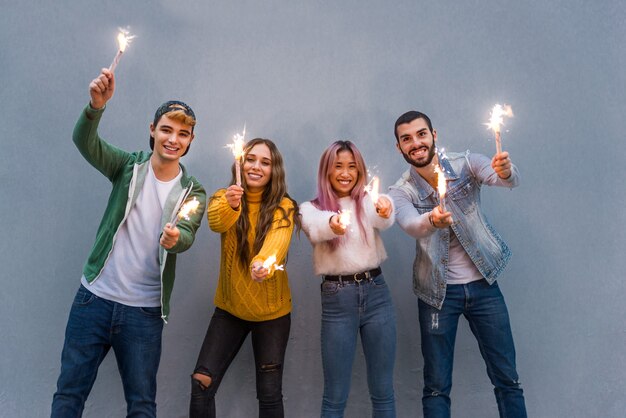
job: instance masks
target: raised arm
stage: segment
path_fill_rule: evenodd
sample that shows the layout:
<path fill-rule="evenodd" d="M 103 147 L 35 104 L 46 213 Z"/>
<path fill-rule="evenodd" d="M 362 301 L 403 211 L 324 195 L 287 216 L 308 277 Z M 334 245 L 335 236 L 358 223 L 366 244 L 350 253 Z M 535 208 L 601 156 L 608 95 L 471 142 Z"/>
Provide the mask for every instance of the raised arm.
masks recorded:
<path fill-rule="evenodd" d="M 113 74 L 107 69 L 103 69 L 100 75 L 89 83 L 89 89 L 91 98 L 90 102 L 82 112 L 74 129 L 73 136 L 73 140 L 81 154 L 88 162 L 108 178 L 112 180 L 118 170 L 124 163 L 130 154 L 120 149 L 109 144 L 99 137 L 97 129 L 107 101 L 113 96 L 115 82 Z"/>
<path fill-rule="evenodd" d="M 241 212 L 239 209 L 239 205 L 234 209 L 226 196 L 228 189 L 219 189 L 209 200 L 207 214 L 210 229 L 215 232 L 220 233 L 225 232 L 233 226 L 239 217 Z M 240 186 L 229 186 L 229 189 Z"/>

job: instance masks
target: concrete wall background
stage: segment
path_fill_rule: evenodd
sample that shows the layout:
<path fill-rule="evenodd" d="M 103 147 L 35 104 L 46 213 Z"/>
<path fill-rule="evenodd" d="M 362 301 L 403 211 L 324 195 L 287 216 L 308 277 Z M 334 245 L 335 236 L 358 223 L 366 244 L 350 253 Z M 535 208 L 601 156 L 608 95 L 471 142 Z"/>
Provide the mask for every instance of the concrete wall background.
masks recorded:
<path fill-rule="evenodd" d="M 228 182 L 231 158 L 223 147 L 246 122 L 250 135 L 274 138 L 286 159 L 290 192 L 299 202 L 313 197 L 318 159 L 323 149 L 334 139 L 353 139 L 386 187 L 396 180 L 406 166 L 394 149 L 393 122 L 404 110 L 419 109 L 430 115 L 445 148 L 492 154 L 496 146 L 483 125 L 494 102 L 511 102 L 517 116 L 508 123 L 502 142 L 522 172 L 522 186 L 514 190 L 484 190 L 484 208 L 515 254 L 500 283 L 509 307 L 530 417 L 622 417 L 626 406 L 624 270 L 625 218 L 624 170 L 626 5 L 622 2 L 546 1 L 353 1 L 138 1 L 130 2 L 65 0 L 61 2 L 4 2 L 0 22 L 1 103 L 0 210 L 2 216 L 0 318 L 0 417 L 47 417 L 56 382 L 67 314 L 109 192 L 108 182 L 79 156 L 70 139 L 75 120 L 88 99 L 88 82 L 114 57 L 116 27 L 129 25 L 137 37 L 117 67 L 118 89 L 101 123 L 101 135 L 126 150 L 147 149 L 148 125 L 158 104 L 178 97 L 191 105 L 198 116 L 196 139 L 184 163 L 210 193 Z M 180 258 L 170 323 L 165 330 L 157 400 L 161 417 L 182 417 L 187 415 L 189 379 L 209 319 L 218 270 L 219 239 L 203 224 L 194 247 Z M 320 309 L 318 279 L 311 274 L 310 247 L 304 236 L 293 241 L 288 267 L 293 295 L 293 323 L 284 380 L 287 416 L 318 417 L 322 386 L 319 346 Z M 421 416 L 422 365 L 415 296 L 411 292 L 410 272 L 414 243 L 396 226 L 383 235 L 390 258 L 383 268 L 391 287 L 398 316 L 396 385 L 398 417 Z M 458 334 L 453 393 L 454 416 L 495 418 L 498 409 L 477 346 L 465 322 Z M 247 342 L 223 381 L 217 400 L 220 417 L 256 416 L 252 351 Z M 113 355 L 104 361 L 84 416 L 115 417 L 125 415 L 125 404 Z M 354 366 L 353 386 L 346 417 L 369 416 L 364 363 L 360 351 Z"/>

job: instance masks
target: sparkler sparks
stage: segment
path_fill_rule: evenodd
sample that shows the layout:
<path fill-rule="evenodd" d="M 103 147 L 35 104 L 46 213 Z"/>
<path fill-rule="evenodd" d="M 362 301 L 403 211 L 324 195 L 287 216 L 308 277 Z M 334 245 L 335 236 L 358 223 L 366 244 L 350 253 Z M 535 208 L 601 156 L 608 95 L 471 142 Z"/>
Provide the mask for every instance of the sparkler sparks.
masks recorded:
<path fill-rule="evenodd" d="M 109 68 L 110 72 L 114 72 L 121 58 L 121 56 L 125 51 L 125 50 L 131 41 L 136 36 L 131 35 L 127 29 L 119 28 L 119 32 L 117 37 L 118 47 L 118 51 L 113 60 Z"/>
<path fill-rule="evenodd" d="M 372 200 L 375 205 L 378 202 L 379 194 L 379 184 L 380 182 L 378 177 L 377 176 L 373 176 L 371 180 L 365 187 L 365 191 L 368 193 Z"/>
<path fill-rule="evenodd" d="M 339 223 L 345 228 L 351 224 L 351 211 L 349 210 L 343 210 L 338 213 L 339 219 Z"/>
<path fill-rule="evenodd" d="M 235 158 L 236 178 L 236 184 L 240 187 L 242 183 L 241 178 L 241 165 L 243 161 L 244 150 L 246 129 L 245 124 L 244 125 L 243 133 L 241 134 L 238 133 L 233 136 L 233 143 L 225 146 L 230 148 Z"/>
<path fill-rule="evenodd" d="M 190 215 L 194 213 L 199 206 L 200 202 L 194 196 L 192 200 L 190 200 L 183 204 L 173 220 L 172 221 L 172 227 L 176 226 L 177 221 L 183 219 L 190 220 Z"/>
<path fill-rule="evenodd" d="M 266 269 L 271 273 L 272 271 L 279 270 L 284 270 L 284 266 L 276 264 L 276 255 L 272 255 L 269 257 L 263 262 L 262 267 Z"/>
<path fill-rule="evenodd" d="M 492 129 L 494 133 L 496 142 L 497 153 L 502 153 L 501 144 L 501 140 L 500 129 L 503 122 L 503 117 L 513 117 L 513 113 L 512 109 L 510 105 L 504 105 L 496 104 L 492 110 L 490 119 L 488 123 L 486 123 L 487 129 Z"/>

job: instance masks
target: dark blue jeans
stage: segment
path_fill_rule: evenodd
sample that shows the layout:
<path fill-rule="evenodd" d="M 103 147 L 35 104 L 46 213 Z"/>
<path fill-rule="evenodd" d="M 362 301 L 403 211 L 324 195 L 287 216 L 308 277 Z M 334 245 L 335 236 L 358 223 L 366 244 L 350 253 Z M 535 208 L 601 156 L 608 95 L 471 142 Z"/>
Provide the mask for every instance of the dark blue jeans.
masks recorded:
<path fill-rule="evenodd" d="M 82 416 L 84 405 L 95 381 L 99 366 L 109 350 L 113 348 L 122 380 L 128 417 L 156 417 L 156 378 L 161 352 L 161 339 L 163 324 L 160 308 L 145 308 L 131 307 L 97 297 L 81 285 L 75 297 L 68 319 L 61 362 L 61 371 L 57 384 L 57 391 L 54 395 L 51 416 L 61 418 L 70 418 Z"/>
<path fill-rule="evenodd" d="M 352 368 L 358 335 L 360 335 L 367 368 L 367 378 L 372 406 L 372 416 L 376 418 L 392 418 L 396 416 L 393 382 L 393 374 L 396 346 L 396 329 L 395 314 L 389 290 L 382 274 L 369 281 L 343 283 L 324 280 L 321 287 L 322 311 L 321 340 L 324 377 L 324 389 L 321 414 L 322 418 L 334 418 L 343 417 L 349 394 L 352 375 Z"/>
<path fill-rule="evenodd" d="M 206 375 L 211 378 L 211 384 L 206 388 L 192 377 L 192 385 L 190 405 L 190 418 L 216 417 L 215 402 L 215 395 L 226 371 L 240 349 L 248 334 L 251 333 L 256 372 L 256 387 L 260 418 L 282 418 L 284 414 L 282 391 L 282 382 L 284 358 L 289 336 L 291 320 L 290 314 L 272 320 L 256 322 L 243 320 L 219 308 L 216 308 L 209 325 L 194 372 Z"/>
<path fill-rule="evenodd" d="M 450 397 L 455 341 L 459 317 L 463 315 L 468 321 L 472 332 L 476 338 L 482 356 L 486 364 L 488 375 L 493 385 L 500 417 L 526 417 L 525 403 L 516 368 L 515 351 L 508 313 L 504 299 L 497 282 L 490 286 L 486 280 L 481 280 L 462 285 L 448 285 L 443 308 L 439 310 L 419 300 L 419 316 L 424 364 L 424 385 L 422 402 L 425 417 L 450 417 Z"/>

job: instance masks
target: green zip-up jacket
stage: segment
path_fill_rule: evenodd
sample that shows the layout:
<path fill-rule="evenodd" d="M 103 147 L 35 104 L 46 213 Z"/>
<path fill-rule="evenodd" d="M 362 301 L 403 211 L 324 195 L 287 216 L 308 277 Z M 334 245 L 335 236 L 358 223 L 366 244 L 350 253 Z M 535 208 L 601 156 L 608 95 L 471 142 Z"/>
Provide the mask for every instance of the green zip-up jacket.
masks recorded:
<path fill-rule="evenodd" d="M 95 110 L 88 104 L 77 121 L 73 134 L 73 141 L 84 158 L 111 181 L 112 189 L 107 206 L 97 232 L 96 239 L 83 270 L 86 280 L 91 283 L 97 280 L 112 250 L 118 231 L 130 212 L 143 186 L 152 153 L 142 151 L 129 153 L 109 144 L 98 136 L 97 129 L 104 109 Z M 182 175 L 179 183 L 174 186 L 165 203 L 161 223 L 161 228 L 173 220 L 182 204 L 195 197 L 200 203 L 197 210 L 188 219 L 180 219 L 177 224 L 180 234 L 178 241 L 169 251 L 160 246 L 159 257 L 161 276 L 161 309 L 163 321 L 167 321 L 170 310 L 169 303 L 175 279 L 176 254 L 185 251 L 192 245 L 206 208 L 206 193 L 201 184 L 193 177 L 188 175 L 186 169 L 181 165 Z"/>

